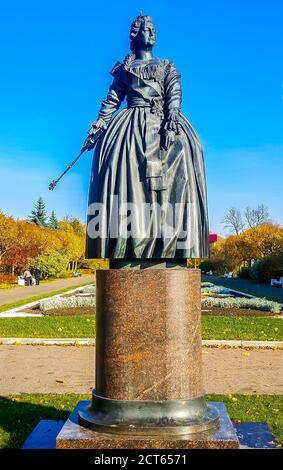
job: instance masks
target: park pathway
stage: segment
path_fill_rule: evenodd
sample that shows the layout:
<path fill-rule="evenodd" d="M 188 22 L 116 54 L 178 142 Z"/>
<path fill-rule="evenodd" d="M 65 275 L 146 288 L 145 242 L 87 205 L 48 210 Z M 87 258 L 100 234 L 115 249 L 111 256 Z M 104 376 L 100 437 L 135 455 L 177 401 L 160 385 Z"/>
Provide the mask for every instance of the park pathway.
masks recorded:
<path fill-rule="evenodd" d="M 94 365 L 95 349 L 91 346 L 34 346 L 0 345 L 0 395 L 27 393 L 90 393 L 94 384 Z M 226 394 L 232 393 L 249 394 L 283 394 L 283 350 L 258 350 L 203 348 L 204 387 L 207 393 Z"/>
<path fill-rule="evenodd" d="M 223 277 L 204 275 L 202 275 L 202 281 L 206 281 L 211 282 L 215 284 L 220 285 L 236 290 L 240 291 L 247 292 L 252 295 L 256 296 L 269 298 L 278 302 L 283 303 L 283 288 L 276 288 L 264 283 L 257 283 L 251 280 L 237 279 L 227 279 Z"/>
<path fill-rule="evenodd" d="M 47 283 L 42 283 L 38 286 L 29 286 L 16 288 L 14 289 L 0 290 L 0 306 L 3 305 L 23 300 L 28 299 L 34 296 L 41 295 L 54 292 L 63 289 L 70 287 L 70 289 L 74 288 L 83 284 L 90 283 L 94 281 L 94 275 L 86 275 L 76 278 L 71 278 L 54 280 Z"/>

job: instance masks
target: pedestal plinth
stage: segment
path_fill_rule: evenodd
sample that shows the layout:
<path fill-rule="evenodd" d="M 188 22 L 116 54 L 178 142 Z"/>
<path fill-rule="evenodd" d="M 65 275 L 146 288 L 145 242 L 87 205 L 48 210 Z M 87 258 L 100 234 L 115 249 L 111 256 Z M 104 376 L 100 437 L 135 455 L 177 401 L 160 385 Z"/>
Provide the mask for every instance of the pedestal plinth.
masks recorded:
<path fill-rule="evenodd" d="M 81 401 L 74 410 L 58 435 L 56 439 L 56 447 L 60 449 L 229 449 L 239 447 L 239 442 L 236 431 L 230 420 L 223 403 L 212 402 L 212 407 L 217 410 L 219 417 L 219 425 L 209 431 L 196 433 L 192 433 L 185 435 L 172 435 L 165 436 L 161 434 L 155 436 L 145 435 L 134 436 L 129 434 L 128 435 L 114 434 L 93 431 L 78 424 L 78 413 L 86 408 L 89 402 L 85 401 Z"/>
<path fill-rule="evenodd" d="M 96 385 L 91 405 L 84 410 L 79 410 L 79 423 L 98 432 L 137 435 L 164 436 L 202 432 L 218 426 L 218 412 L 212 407 L 207 405 L 203 392 L 202 379 L 201 332 L 200 271 L 195 269 L 111 269 L 97 272 L 97 327 L 96 350 Z"/>

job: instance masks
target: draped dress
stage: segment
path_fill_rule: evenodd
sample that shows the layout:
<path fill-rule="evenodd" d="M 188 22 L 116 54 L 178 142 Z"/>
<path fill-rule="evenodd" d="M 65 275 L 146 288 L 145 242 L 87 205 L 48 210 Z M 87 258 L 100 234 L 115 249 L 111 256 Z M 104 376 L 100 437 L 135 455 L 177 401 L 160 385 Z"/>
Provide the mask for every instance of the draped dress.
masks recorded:
<path fill-rule="evenodd" d="M 112 70 L 113 82 L 99 112 L 99 118 L 107 122 L 107 129 L 100 137 L 95 148 L 90 180 L 88 208 L 86 258 L 148 259 L 173 258 L 177 259 L 190 258 L 204 258 L 208 256 L 208 221 L 206 184 L 202 148 L 198 138 L 190 123 L 181 112 L 181 91 L 180 76 L 173 63 L 168 60 L 152 59 L 148 60 L 133 60 L 128 63 L 117 63 Z M 165 133 L 166 123 L 172 111 L 177 112 L 179 129 L 174 136 L 174 142 L 166 149 L 162 143 Z M 116 113 L 125 98 L 127 106 Z"/>

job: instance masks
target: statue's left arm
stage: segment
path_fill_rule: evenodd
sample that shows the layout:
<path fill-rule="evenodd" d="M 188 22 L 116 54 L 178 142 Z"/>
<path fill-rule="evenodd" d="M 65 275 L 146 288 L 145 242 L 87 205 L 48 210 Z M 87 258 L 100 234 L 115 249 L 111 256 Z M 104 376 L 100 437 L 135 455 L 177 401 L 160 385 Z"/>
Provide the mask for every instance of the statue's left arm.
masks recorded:
<path fill-rule="evenodd" d="M 181 85 L 180 81 L 181 77 L 175 67 L 173 63 L 169 62 L 166 68 L 166 73 L 164 83 L 165 100 L 164 105 L 164 120 L 163 127 L 164 147 L 168 148 L 175 139 L 175 135 L 179 133 L 179 117 L 181 105 Z"/>

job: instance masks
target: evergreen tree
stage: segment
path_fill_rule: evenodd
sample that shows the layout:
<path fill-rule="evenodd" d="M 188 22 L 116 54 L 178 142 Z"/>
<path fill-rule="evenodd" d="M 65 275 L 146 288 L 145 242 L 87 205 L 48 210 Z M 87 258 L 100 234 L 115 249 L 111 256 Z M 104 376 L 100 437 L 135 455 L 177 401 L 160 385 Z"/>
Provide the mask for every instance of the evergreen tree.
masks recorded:
<path fill-rule="evenodd" d="M 34 210 L 31 211 L 31 215 L 28 218 L 29 222 L 30 222 L 42 227 L 46 227 L 47 225 L 47 216 L 43 199 L 40 197 L 36 203 L 35 206 Z"/>
<path fill-rule="evenodd" d="M 49 227 L 54 229 L 58 229 L 59 226 L 57 217 L 56 216 L 54 211 L 53 210 L 49 219 Z"/>

